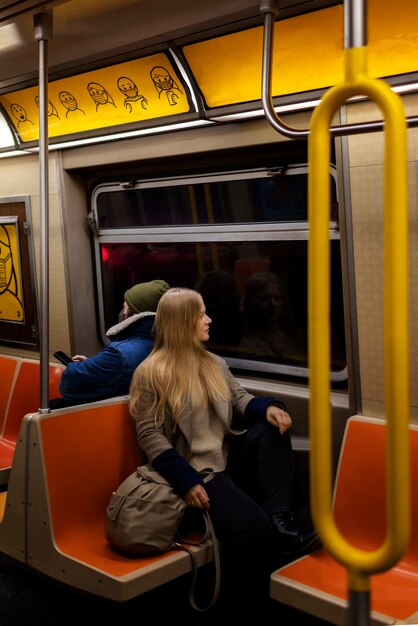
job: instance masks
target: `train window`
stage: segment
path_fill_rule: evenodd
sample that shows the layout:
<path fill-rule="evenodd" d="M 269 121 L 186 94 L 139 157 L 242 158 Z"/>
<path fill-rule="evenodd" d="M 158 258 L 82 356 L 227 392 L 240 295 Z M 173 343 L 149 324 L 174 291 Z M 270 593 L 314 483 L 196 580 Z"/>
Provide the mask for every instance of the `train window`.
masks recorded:
<path fill-rule="evenodd" d="M 307 221 L 307 181 L 306 170 L 292 169 L 285 175 L 281 172 L 274 176 L 251 172 L 232 174 L 227 178 L 201 177 L 191 181 L 167 180 L 163 187 L 156 186 L 154 182 L 142 182 L 133 189 L 109 189 L 107 193 L 100 193 L 97 197 L 97 223 L 100 229 L 134 228 L 152 226 L 172 226 L 177 225 L 261 223 L 273 221 Z"/>
<path fill-rule="evenodd" d="M 95 250 L 100 302 L 102 338 L 105 342 L 105 329 L 117 321 L 125 290 L 134 283 L 160 278 L 175 286 L 187 286 L 201 292 L 212 321 L 208 348 L 224 357 L 232 368 L 277 376 L 307 378 L 307 252 L 308 233 L 307 212 L 307 168 L 294 166 L 272 177 L 267 170 L 258 170 L 183 179 L 150 180 L 125 188 L 123 183 L 98 185 L 93 193 L 93 217 L 96 222 Z M 344 331 L 339 229 L 330 215 L 331 279 L 332 381 L 346 381 L 346 357 Z M 337 206 L 337 193 L 333 169 L 330 173 L 333 207 Z"/>

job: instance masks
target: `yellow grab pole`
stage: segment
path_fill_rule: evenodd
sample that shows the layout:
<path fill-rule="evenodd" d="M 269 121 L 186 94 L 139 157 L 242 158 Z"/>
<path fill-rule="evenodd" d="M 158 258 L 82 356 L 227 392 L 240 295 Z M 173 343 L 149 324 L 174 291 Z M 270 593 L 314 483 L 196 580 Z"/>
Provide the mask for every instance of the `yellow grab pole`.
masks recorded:
<path fill-rule="evenodd" d="M 308 295 L 310 396 L 309 417 L 311 444 L 310 472 L 311 476 L 311 502 L 313 519 L 321 540 L 333 557 L 348 569 L 350 590 L 362 592 L 370 589 L 370 575 L 390 568 L 400 559 L 407 547 L 409 538 L 409 460 L 408 437 L 409 415 L 408 328 L 408 232 L 406 124 L 402 101 L 385 82 L 366 76 L 366 47 L 345 49 L 345 80 L 328 91 L 314 112 L 311 121 L 309 139 L 309 192 L 308 197 L 310 232 L 308 262 L 309 266 L 309 280 Z M 384 188 L 384 342 L 385 409 L 388 432 L 387 446 L 387 533 L 382 545 L 374 551 L 364 551 L 353 546 L 340 534 L 332 515 L 332 480 L 330 390 L 330 340 L 329 323 L 330 301 L 330 261 L 328 231 L 330 208 L 329 172 L 330 152 L 330 125 L 335 112 L 346 100 L 357 95 L 367 96 L 378 105 L 384 115 L 385 143 Z"/>

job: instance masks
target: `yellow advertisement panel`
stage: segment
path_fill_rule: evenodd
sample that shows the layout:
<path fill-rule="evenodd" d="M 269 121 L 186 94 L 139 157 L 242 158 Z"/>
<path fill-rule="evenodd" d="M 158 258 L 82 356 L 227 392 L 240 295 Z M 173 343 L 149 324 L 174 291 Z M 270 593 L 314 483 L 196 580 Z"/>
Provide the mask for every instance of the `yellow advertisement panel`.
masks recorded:
<path fill-rule="evenodd" d="M 64 135 L 162 117 L 190 111 L 186 87 L 175 71 L 166 54 L 160 53 L 154 55 L 54 81 L 48 85 L 48 132 L 50 137 Z M 8 114 L 23 142 L 39 140 L 39 90 L 37 86 L 0 96 L 0 101 Z"/>
<path fill-rule="evenodd" d="M 22 297 L 22 280 L 18 240 L 17 221 L 14 218 L 10 223 L 0 222 L 0 321 L 20 322 L 24 322 L 23 304 Z"/>
<path fill-rule="evenodd" d="M 275 23 L 272 91 L 274 96 L 317 89 L 334 84 L 342 78 L 343 66 L 343 7 L 337 6 L 325 11 L 318 11 Z M 183 52 L 201 89 L 207 104 L 210 108 L 261 99 L 263 28 L 257 27 L 183 47 Z"/>
<path fill-rule="evenodd" d="M 344 70 L 344 7 L 338 5 L 275 23 L 273 56 L 272 95 L 277 96 L 327 88 L 341 82 Z M 209 108 L 259 100 L 261 95 L 263 26 L 184 46 L 183 51 Z M 414 0 L 367 0 L 368 55 L 369 76 L 384 77 L 418 71 L 418 2 Z"/>

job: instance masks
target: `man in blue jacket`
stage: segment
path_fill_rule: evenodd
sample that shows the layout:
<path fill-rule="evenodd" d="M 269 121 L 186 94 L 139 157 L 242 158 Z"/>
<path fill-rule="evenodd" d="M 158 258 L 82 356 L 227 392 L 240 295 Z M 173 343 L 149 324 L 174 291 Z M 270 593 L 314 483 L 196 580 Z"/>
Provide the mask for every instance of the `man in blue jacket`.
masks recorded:
<path fill-rule="evenodd" d="M 152 331 L 157 306 L 160 298 L 170 287 L 164 280 L 154 280 L 149 282 L 136 284 L 124 293 L 123 320 L 108 330 L 106 334 L 111 341 L 96 355 L 89 358 L 83 355 L 75 355 L 63 371 L 59 387 L 62 397 L 50 401 L 50 409 L 87 403 L 128 394 L 132 375 L 136 368 L 151 352 L 154 342 Z"/>

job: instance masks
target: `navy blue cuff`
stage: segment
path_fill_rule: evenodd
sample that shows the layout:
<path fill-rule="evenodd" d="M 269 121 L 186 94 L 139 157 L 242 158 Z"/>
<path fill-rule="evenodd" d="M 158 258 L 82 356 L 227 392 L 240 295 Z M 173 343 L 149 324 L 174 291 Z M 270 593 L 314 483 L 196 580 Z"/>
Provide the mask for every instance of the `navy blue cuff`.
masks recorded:
<path fill-rule="evenodd" d="M 203 484 L 203 478 L 175 449 L 171 448 L 166 450 L 155 458 L 152 463 L 153 467 L 171 484 L 175 492 L 182 497 L 192 487 L 197 484 Z"/>
<path fill-rule="evenodd" d="M 249 420 L 252 424 L 260 421 L 266 417 L 266 412 L 269 405 L 274 405 L 285 411 L 286 411 L 286 407 L 284 403 L 277 399 L 273 397 L 253 397 L 247 405 L 245 409 L 245 418 Z"/>

